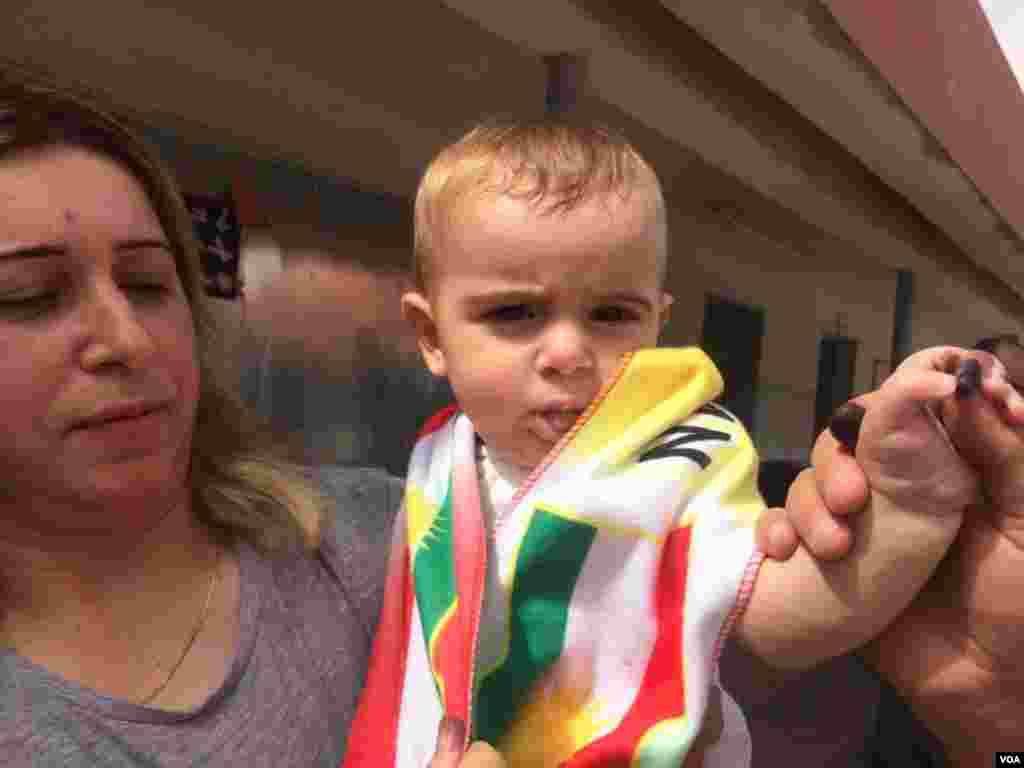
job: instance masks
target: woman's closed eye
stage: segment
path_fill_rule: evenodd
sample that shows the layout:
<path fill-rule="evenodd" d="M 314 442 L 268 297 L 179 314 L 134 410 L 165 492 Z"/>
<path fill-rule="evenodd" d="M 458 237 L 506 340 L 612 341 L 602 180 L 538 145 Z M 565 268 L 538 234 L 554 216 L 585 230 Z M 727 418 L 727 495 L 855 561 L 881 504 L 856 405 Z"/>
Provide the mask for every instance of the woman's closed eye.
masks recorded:
<path fill-rule="evenodd" d="M 55 307 L 59 302 L 61 294 L 57 291 L 45 291 L 33 294 L 15 294 L 8 296 L 0 296 L 0 316 L 33 317 L 41 315 Z"/>
<path fill-rule="evenodd" d="M 35 319 L 56 310 L 65 300 L 65 290 L 52 289 L 39 291 L 35 293 L 24 293 L 0 294 L 0 316 L 12 317 L 16 319 Z M 131 301 L 138 303 L 155 303 L 163 301 L 173 291 L 167 282 L 159 279 L 140 279 L 126 281 L 119 286 L 121 292 Z"/>
<path fill-rule="evenodd" d="M 153 281 L 134 281 L 125 284 L 121 289 L 127 293 L 133 294 L 142 299 L 149 300 L 154 300 L 161 299 L 169 293 L 170 289 L 167 285 L 161 282 Z"/>

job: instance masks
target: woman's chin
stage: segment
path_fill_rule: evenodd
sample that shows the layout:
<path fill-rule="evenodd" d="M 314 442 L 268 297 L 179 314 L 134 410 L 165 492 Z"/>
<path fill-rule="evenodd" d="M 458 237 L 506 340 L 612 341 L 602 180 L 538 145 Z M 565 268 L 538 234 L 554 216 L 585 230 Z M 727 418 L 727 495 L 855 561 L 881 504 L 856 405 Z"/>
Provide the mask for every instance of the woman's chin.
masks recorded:
<path fill-rule="evenodd" d="M 122 525 L 131 521 L 144 522 L 147 517 L 162 517 L 169 506 L 180 503 L 188 498 L 187 474 L 172 466 L 157 462 L 131 462 L 122 464 L 94 467 L 80 487 L 73 490 L 82 503 L 98 510 L 108 510 L 104 515 Z"/>

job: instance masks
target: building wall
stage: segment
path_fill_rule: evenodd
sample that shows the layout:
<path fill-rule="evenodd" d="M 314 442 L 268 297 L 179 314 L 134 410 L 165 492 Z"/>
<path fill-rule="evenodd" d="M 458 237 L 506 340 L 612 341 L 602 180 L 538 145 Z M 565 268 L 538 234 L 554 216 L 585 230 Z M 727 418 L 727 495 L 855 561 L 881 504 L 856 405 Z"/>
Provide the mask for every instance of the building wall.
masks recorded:
<path fill-rule="evenodd" d="M 685 216 L 677 211 L 670 218 L 672 257 L 669 289 L 676 299 L 663 341 L 669 344 L 694 344 L 700 341 L 705 302 L 709 293 L 765 310 L 765 327 L 758 381 L 759 398 L 755 438 L 764 458 L 805 458 L 812 442 L 819 347 L 822 338 L 835 333 L 858 341 L 854 392 L 869 391 L 889 374 L 897 274 L 848 246 L 849 258 L 837 261 L 834 253 L 798 252 L 750 228 L 691 213 Z M 970 345 L 983 336 L 1020 330 L 1016 322 L 992 323 L 999 315 L 965 286 L 945 286 L 943 293 L 961 299 L 955 306 L 939 296 L 935 284 L 945 278 L 933 273 L 915 273 L 915 295 L 911 313 L 911 350 L 942 344 Z"/>
<path fill-rule="evenodd" d="M 676 215 L 671 216 L 672 258 L 669 288 L 677 300 L 663 341 L 670 344 L 692 344 L 700 342 L 705 303 L 709 294 L 763 309 L 766 318 L 758 385 L 759 398 L 755 438 L 765 458 L 805 458 L 812 440 L 819 343 L 824 336 L 837 332 L 858 339 L 855 390 L 870 390 L 875 359 L 888 359 L 896 275 L 880 267 L 854 263 L 844 269 L 835 267 L 832 261 L 794 251 L 746 227 L 694 215 Z"/>

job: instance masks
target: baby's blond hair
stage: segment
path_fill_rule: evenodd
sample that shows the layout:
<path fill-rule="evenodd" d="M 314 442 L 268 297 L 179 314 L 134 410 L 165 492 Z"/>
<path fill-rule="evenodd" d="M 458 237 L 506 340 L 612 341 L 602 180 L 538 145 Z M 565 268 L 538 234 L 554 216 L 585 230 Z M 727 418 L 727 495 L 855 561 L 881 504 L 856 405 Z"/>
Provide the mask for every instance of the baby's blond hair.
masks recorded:
<path fill-rule="evenodd" d="M 566 212 L 589 200 L 615 194 L 624 199 L 639 189 L 647 190 L 661 243 L 665 243 L 666 220 L 664 199 L 656 174 L 633 146 L 620 135 L 601 125 L 576 125 L 560 120 L 547 119 L 528 122 L 489 121 L 476 126 L 458 141 L 444 148 L 428 166 L 419 184 L 415 202 L 414 271 L 419 289 L 426 290 L 443 238 L 443 232 L 451 214 L 461 200 L 478 195 L 510 196 L 530 202 L 545 212 Z M 663 252 L 660 269 L 664 278 L 666 256 Z"/>

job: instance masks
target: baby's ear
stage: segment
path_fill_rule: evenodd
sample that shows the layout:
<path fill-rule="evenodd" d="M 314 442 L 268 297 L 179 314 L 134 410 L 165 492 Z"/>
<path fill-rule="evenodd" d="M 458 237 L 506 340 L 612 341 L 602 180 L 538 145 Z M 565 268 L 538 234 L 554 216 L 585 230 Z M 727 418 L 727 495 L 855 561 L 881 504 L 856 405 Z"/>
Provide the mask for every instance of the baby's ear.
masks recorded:
<path fill-rule="evenodd" d="M 439 341 L 439 337 L 431 303 L 423 294 L 417 291 L 407 291 L 401 297 L 401 306 L 403 317 L 412 325 L 417 337 L 417 341 L 421 354 L 428 369 L 437 377 L 442 377 L 446 375 L 447 371 L 444 354 Z"/>

